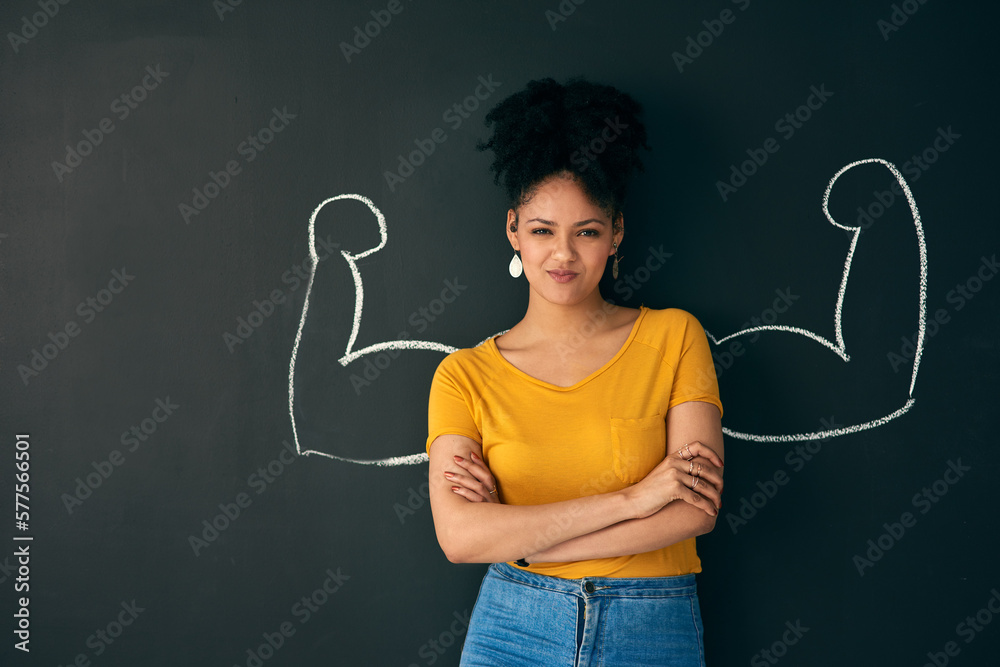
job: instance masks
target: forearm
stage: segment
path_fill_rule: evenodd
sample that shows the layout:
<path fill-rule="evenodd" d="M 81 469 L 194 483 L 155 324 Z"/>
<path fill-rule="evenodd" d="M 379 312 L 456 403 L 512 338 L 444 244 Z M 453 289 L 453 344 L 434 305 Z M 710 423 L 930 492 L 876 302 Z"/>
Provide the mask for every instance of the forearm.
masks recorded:
<path fill-rule="evenodd" d="M 527 562 L 566 562 L 613 557 L 642 553 L 659 549 L 711 531 L 715 524 L 715 519 L 704 511 L 683 501 L 678 500 L 670 503 L 654 514 L 645 518 L 627 520 L 565 541 L 527 557 Z"/>
<path fill-rule="evenodd" d="M 439 542 L 450 561 L 488 563 L 518 560 L 531 554 L 542 553 L 566 542 L 627 521 L 636 515 L 625 493 L 614 492 L 548 504 L 516 506 L 493 503 L 470 503 L 459 497 L 435 499 L 432 494 L 432 505 L 449 503 L 448 512 L 435 512 L 435 527 Z M 435 494 L 435 486 L 431 485 L 431 493 Z"/>

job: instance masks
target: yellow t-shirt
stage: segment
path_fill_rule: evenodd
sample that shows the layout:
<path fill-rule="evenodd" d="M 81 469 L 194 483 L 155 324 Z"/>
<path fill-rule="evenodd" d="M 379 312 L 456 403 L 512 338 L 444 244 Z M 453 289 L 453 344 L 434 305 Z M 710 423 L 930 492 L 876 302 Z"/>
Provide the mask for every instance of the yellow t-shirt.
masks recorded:
<path fill-rule="evenodd" d="M 444 433 L 467 436 L 482 445 L 484 458 L 502 490 L 503 503 L 514 505 L 542 504 L 619 490 L 638 482 L 664 458 L 666 442 L 665 414 L 673 406 L 691 400 L 711 402 L 722 409 L 714 367 L 704 330 L 694 316 L 680 309 L 655 310 L 642 307 L 629 336 L 619 352 L 601 368 L 570 387 L 555 386 L 522 372 L 503 357 L 492 338 L 476 347 L 459 350 L 447 356 L 438 367 L 430 390 L 428 452 L 433 441 Z M 693 537 L 665 548 L 641 554 L 564 563 L 532 563 L 527 569 L 536 573 L 565 578 L 672 576 L 702 571 Z"/>

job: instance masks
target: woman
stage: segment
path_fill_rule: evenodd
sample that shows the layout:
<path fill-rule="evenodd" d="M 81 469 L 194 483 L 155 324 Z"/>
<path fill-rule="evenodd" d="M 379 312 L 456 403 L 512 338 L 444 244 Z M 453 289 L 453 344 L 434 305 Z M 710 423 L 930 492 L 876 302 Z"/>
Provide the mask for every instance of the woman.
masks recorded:
<path fill-rule="evenodd" d="M 713 529 L 721 502 L 723 454 L 721 404 L 706 335 L 694 317 L 684 311 L 620 308 L 604 302 L 597 286 L 610 260 L 616 275 L 624 229 L 622 207 L 629 177 L 642 166 L 637 153 L 648 146 L 636 101 L 613 88 L 575 79 L 564 86 L 545 78 L 501 102 L 485 119 L 495 135 L 478 148 L 494 150 L 496 181 L 503 179 L 511 203 L 504 229 L 515 254 L 510 274 L 525 274 L 531 295 L 524 318 L 504 334 L 444 358 L 434 377 L 429 404 L 430 501 L 438 540 L 449 561 L 491 563 L 474 609 L 462 656 L 462 665 L 703 665 L 702 628 L 693 575 L 701 570 L 693 538 Z"/>

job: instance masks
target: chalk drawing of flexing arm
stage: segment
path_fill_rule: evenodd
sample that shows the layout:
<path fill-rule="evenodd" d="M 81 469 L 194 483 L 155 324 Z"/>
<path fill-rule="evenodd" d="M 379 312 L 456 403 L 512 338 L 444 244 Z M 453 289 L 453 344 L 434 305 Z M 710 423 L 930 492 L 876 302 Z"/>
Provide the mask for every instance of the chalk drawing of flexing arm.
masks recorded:
<path fill-rule="evenodd" d="M 853 162 L 840 169 L 831 179 L 824 192 L 822 209 L 825 216 L 832 225 L 853 233 L 846 259 L 834 311 L 834 324 L 836 344 L 810 331 L 795 327 L 776 325 L 764 325 L 741 330 L 719 339 L 706 332 L 710 340 L 717 345 L 737 336 L 760 331 L 779 331 L 803 335 L 828 348 L 845 362 L 850 360 L 842 332 L 842 309 L 853 257 L 862 229 L 858 227 L 847 227 L 836 222 L 830 213 L 828 207 L 830 193 L 837 180 L 849 170 L 862 164 L 876 163 L 885 166 L 892 174 L 902 188 L 911 211 L 919 248 L 920 271 L 919 288 L 918 334 L 908 398 L 900 408 L 889 414 L 867 422 L 829 430 L 805 433 L 765 435 L 739 432 L 723 427 L 723 433 L 735 438 L 759 442 L 785 442 L 814 440 L 838 436 L 878 427 L 906 413 L 914 404 L 913 394 L 924 342 L 926 312 L 927 256 L 923 229 L 915 200 L 903 176 L 892 163 L 877 157 Z"/>
<path fill-rule="evenodd" d="M 376 217 L 379 227 L 380 241 L 378 245 L 358 253 L 352 253 L 345 250 L 339 251 L 350 268 L 355 287 L 355 305 L 352 329 L 344 354 L 337 360 L 343 367 L 366 355 L 389 350 L 431 350 L 448 354 L 459 348 L 432 341 L 394 340 L 373 344 L 359 350 L 353 350 L 361 323 L 364 297 L 363 283 L 357 261 L 382 249 L 387 241 L 387 228 L 384 215 L 368 198 L 355 194 L 342 194 L 325 200 L 314 210 L 309 219 L 308 231 L 311 266 L 304 302 L 302 314 L 294 342 L 289 369 L 289 410 L 296 449 L 302 455 L 314 454 L 346 462 L 365 465 L 391 466 L 420 464 L 429 460 L 425 453 L 379 459 L 364 460 L 342 457 L 315 450 L 301 450 L 294 411 L 294 392 L 296 359 L 309 308 L 311 295 L 319 260 L 315 242 L 315 222 L 322 209 L 329 204 L 339 200 L 352 199 L 364 203 Z"/>
<path fill-rule="evenodd" d="M 852 260 L 861 231 L 861 227 L 846 227 L 836 222 L 828 211 L 829 195 L 838 178 L 854 167 L 869 163 L 882 164 L 893 174 L 904 192 L 912 214 L 919 245 L 920 257 L 918 336 L 908 399 L 902 407 L 890 414 L 871 421 L 831 430 L 808 433 L 768 435 L 744 433 L 725 428 L 724 432 L 731 437 L 761 442 L 781 442 L 811 440 L 838 436 L 878 427 L 907 412 L 914 403 L 912 396 L 924 342 L 926 302 L 927 264 L 923 231 L 915 201 L 909 188 L 898 169 L 888 161 L 874 158 L 854 162 L 842 168 L 833 176 L 824 193 L 823 211 L 830 224 L 854 233 L 847 255 L 834 313 L 836 344 L 814 333 L 797 327 L 766 325 L 741 330 L 719 339 L 706 332 L 715 346 L 737 336 L 762 331 L 778 331 L 803 335 L 828 348 L 846 362 L 850 359 L 842 336 L 841 313 Z M 344 366 L 366 355 L 389 350 L 431 350 L 447 354 L 459 348 L 433 341 L 394 340 L 373 344 L 359 350 L 353 349 L 361 323 L 364 297 L 363 283 L 357 261 L 382 249 L 387 242 L 387 228 L 384 216 L 371 200 L 357 194 L 343 194 L 325 200 L 313 211 L 308 224 L 309 250 L 312 261 L 301 318 L 293 346 L 289 368 L 288 407 L 296 448 L 301 455 L 314 454 L 345 462 L 365 465 L 392 466 L 420 464 L 429 460 L 425 453 L 378 459 L 364 460 L 341 457 L 318 450 L 301 450 L 294 410 L 294 392 L 296 359 L 309 308 L 312 289 L 319 261 L 315 246 L 315 221 L 321 210 L 330 203 L 340 200 L 353 199 L 364 203 L 377 218 L 381 242 L 376 246 L 357 253 L 340 250 L 351 271 L 355 286 L 355 307 L 352 329 L 344 354 L 337 360 Z"/>

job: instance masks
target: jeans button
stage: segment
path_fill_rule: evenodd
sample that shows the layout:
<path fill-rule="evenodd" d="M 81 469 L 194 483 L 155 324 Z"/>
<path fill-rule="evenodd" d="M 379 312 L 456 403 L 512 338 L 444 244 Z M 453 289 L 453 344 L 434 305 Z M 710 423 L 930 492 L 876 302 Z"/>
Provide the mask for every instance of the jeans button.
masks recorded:
<path fill-rule="evenodd" d="M 584 584 L 584 588 L 587 593 L 592 593 L 595 591 L 595 587 L 593 583 L 589 581 L 588 581 Z"/>

